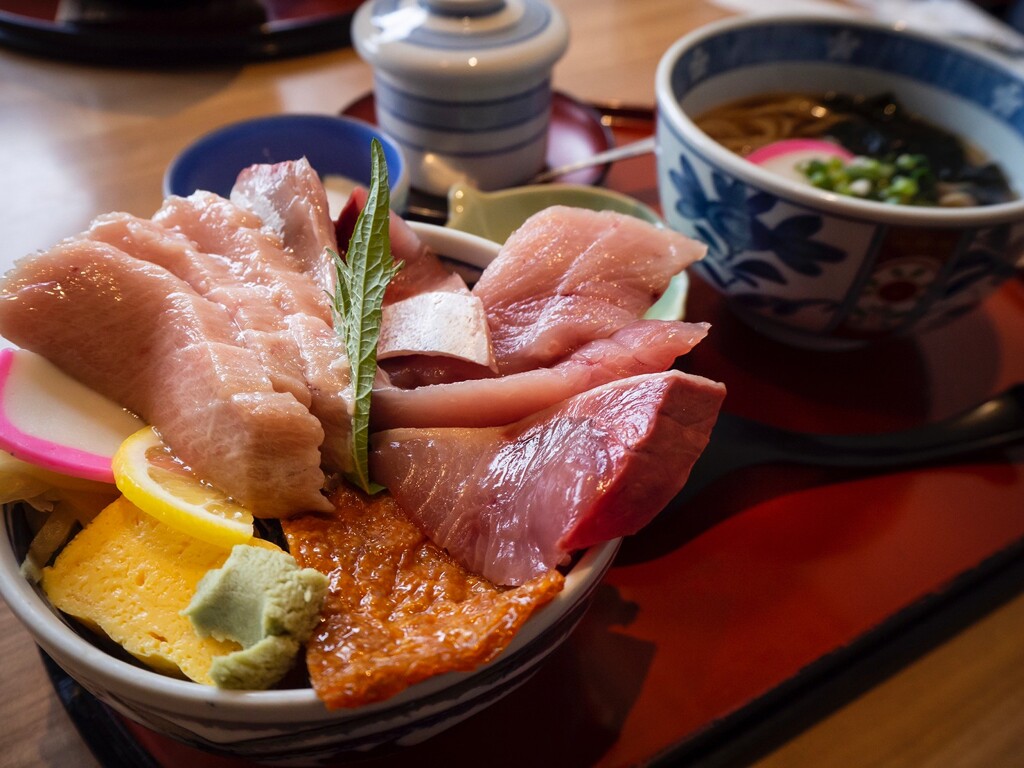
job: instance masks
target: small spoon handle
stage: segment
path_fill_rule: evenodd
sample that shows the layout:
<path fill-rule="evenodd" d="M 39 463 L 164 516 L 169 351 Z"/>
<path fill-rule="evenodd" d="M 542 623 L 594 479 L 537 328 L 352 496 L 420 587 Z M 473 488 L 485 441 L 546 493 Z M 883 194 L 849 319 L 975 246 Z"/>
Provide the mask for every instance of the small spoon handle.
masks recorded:
<path fill-rule="evenodd" d="M 606 150 L 579 161 L 544 171 L 530 179 L 528 183 L 544 183 L 580 170 L 591 167 L 634 157 L 653 152 L 655 148 L 655 137 L 651 136 L 640 140 Z"/>

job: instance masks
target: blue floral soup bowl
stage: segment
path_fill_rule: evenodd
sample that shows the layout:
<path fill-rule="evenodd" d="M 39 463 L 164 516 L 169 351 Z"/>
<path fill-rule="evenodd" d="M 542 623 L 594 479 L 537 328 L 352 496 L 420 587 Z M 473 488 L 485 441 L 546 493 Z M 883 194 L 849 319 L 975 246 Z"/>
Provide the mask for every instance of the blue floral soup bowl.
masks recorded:
<path fill-rule="evenodd" d="M 725 297 L 732 310 L 751 327 L 780 341 L 809 348 L 848 348 L 928 330 L 970 310 L 1014 272 L 1024 248 L 1024 77 L 994 55 L 876 23 L 823 17 L 746 17 L 710 24 L 679 40 L 663 55 L 656 75 L 658 184 L 663 213 L 670 226 L 707 244 L 709 254 L 692 269 Z M 803 180 L 782 175 L 741 157 L 698 128 L 695 120 L 713 108 L 760 95 L 785 93 L 814 94 L 839 93 L 861 98 L 888 92 L 911 114 L 956 135 L 1002 168 L 1012 193 L 1009 201 L 953 207 L 890 204 L 820 189 Z"/>

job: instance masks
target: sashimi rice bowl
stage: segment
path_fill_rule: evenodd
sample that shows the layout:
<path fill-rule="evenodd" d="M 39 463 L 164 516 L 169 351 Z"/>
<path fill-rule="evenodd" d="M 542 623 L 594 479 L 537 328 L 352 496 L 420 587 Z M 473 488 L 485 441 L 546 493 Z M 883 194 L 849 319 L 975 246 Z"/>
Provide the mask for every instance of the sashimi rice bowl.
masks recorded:
<path fill-rule="evenodd" d="M 335 220 L 316 171 L 303 159 L 244 169 L 227 197 L 203 191 L 167 199 L 150 219 L 119 212 L 101 215 L 82 233 L 18 261 L 0 282 L 0 334 L 16 347 L 0 352 L 0 476 L 8 544 L 0 548 L 0 593 L 46 653 L 91 693 L 130 719 L 199 748 L 275 763 L 310 763 L 340 752 L 416 743 L 501 697 L 523 681 L 576 625 L 624 536 L 638 532 L 677 494 L 711 435 L 725 386 L 681 370 L 676 362 L 708 333 L 708 324 L 648 315 L 672 279 L 703 254 L 701 245 L 665 228 L 620 213 L 553 206 L 530 217 L 502 246 L 452 229 L 407 223 L 389 210 L 384 158 L 375 150 L 370 188 L 357 190 Z"/>

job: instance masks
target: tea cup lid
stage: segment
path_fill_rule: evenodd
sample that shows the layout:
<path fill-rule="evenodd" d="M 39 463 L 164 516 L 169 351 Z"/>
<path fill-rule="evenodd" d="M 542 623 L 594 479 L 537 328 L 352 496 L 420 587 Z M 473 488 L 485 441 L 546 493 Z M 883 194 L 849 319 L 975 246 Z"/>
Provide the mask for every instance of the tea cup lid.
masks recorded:
<path fill-rule="evenodd" d="M 568 44 L 568 25 L 559 10 L 543 0 L 371 0 L 360 7 L 353 20 L 352 33 L 353 43 L 360 56 L 374 67 L 394 75 L 425 79 L 449 79 L 510 76 L 519 73 L 549 70 L 564 53 Z"/>

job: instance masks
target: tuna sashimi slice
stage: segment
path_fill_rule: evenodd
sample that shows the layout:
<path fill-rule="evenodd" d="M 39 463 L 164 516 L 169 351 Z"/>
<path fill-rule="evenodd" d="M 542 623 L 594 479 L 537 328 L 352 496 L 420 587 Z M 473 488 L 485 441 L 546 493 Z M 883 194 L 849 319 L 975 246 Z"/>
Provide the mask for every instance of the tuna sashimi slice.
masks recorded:
<path fill-rule="evenodd" d="M 499 372 L 510 373 L 550 365 L 589 340 L 606 337 L 618 328 L 640 317 L 665 292 L 672 277 L 703 255 L 705 247 L 680 234 L 617 212 L 554 206 L 533 215 L 510 236 L 493 262 L 484 270 L 472 293 L 482 299 L 487 314 Z"/>
<path fill-rule="evenodd" d="M 506 425 L 549 407 L 579 393 L 617 379 L 665 370 L 707 335 L 709 324 L 653 320 L 638 320 L 618 330 L 610 338 L 591 341 L 556 365 L 493 378 L 483 378 L 422 386 L 410 390 L 383 385 L 374 390 L 371 414 L 375 430 L 403 427 L 481 427 Z"/>
<path fill-rule="evenodd" d="M 435 355 L 404 355 L 404 356 L 378 360 L 378 369 L 386 374 L 385 384 L 390 384 L 397 388 L 408 389 L 430 385 L 457 382 L 475 379 L 496 377 L 497 373 L 490 368 L 460 359 Z"/>
<path fill-rule="evenodd" d="M 161 267 L 134 259 L 107 243 L 78 239 L 63 242 L 50 251 L 22 259 L 6 277 L 0 292 L 0 334 L 20 346 L 38 352 L 74 378 L 129 409 L 157 428 L 176 454 L 199 475 L 263 516 L 284 516 L 302 511 L 330 509 L 329 503 L 320 492 L 324 482 L 319 450 L 324 433 L 318 421 L 290 394 L 275 392 L 254 353 L 236 344 L 233 325 L 224 308 L 197 295 L 191 287 Z"/>
<path fill-rule="evenodd" d="M 278 237 L 264 230 L 262 219 L 214 193 L 199 191 L 185 198 L 173 196 L 167 198 L 153 217 L 154 221 L 167 228 L 185 235 L 202 251 L 220 256 L 230 262 L 237 278 L 242 281 L 276 288 L 275 300 L 288 312 L 301 312 L 319 317 L 328 323 L 332 320 L 330 298 L 308 275 L 300 271 Z"/>
<path fill-rule="evenodd" d="M 296 269 L 309 275 L 323 291 L 334 294 L 336 277 L 333 259 L 329 251 L 338 252 L 334 224 L 330 215 L 327 197 L 320 178 L 305 157 L 295 161 L 253 165 L 240 173 L 230 194 L 231 201 L 240 207 L 257 215 L 268 229 L 280 238 Z"/>
<path fill-rule="evenodd" d="M 564 562 L 572 551 L 637 531 L 654 517 L 684 485 L 690 470 L 707 443 L 725 393 L 724 385 L 674 370 L 619 380 L 588 391 L 507 427 L 399 429 L 377 433 L 372 442 L 371 472 L 375 480 L 387 486 L 402 507 L 429 537 L 470 569 L 499 584 L 518 585 Z"/>
<path fill-rule="evenodd" d="M 282 313 L 281 324 L 297 347 L 302 371 L 310 396 L 310 411 L 324 425 L 325 437 L 321 450 L 324 466 L 332 470 L 349 471 L 352 465 L 351 434 L 351 380 L 347 354 L 334 329 L 329 302 L 324 292 L 307 274 L 297 271 L 274 237 L 262 231 L 260 219 L 227 200 L 211 193 L 200 192 L 185 198 L 169 197 L 154 217 L 154 221 L 192 240 L 199 250 L 222 258 L 231 264 L 234 282 L 225 281 L 217 288 L 224 293 L 216 297 L 220 301 L 228 300 L 227 293 L 235 290 L 266 292 L 266 299 Z M 258 305 L 249 311 L 260 311 Z"/>
<path fill-rule="evenodd" d="M 250 348 L 260 359 L 275 391 L 292 393 L 305 407 L 310 405 L 311 397 L 301 365 L 301 357 L 295 340 L 287 329 L 284 312 L 275 304 L 272 287 L 240 281 L 233 270 L 231 262 L 220 256 L 199 251 L 191 240 L 150 220 L 139 218 L 126 213 L 113 213 L 95 218 L 86 234 L 87 238 L 111 244 L 135 258 L 161 266 L 190 285 L 199 294 L 225 308 L 236 326 L 236 336 L 241 345 Z"/>

